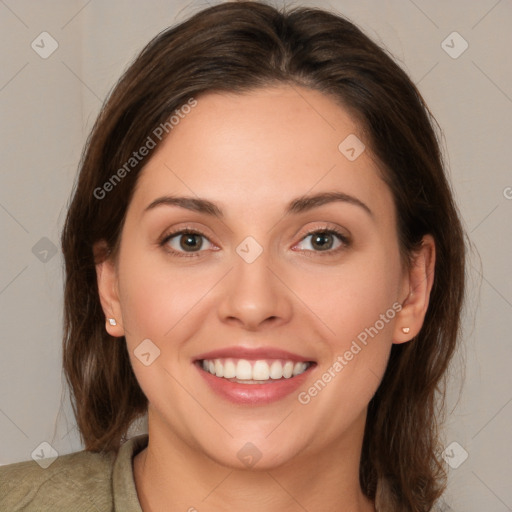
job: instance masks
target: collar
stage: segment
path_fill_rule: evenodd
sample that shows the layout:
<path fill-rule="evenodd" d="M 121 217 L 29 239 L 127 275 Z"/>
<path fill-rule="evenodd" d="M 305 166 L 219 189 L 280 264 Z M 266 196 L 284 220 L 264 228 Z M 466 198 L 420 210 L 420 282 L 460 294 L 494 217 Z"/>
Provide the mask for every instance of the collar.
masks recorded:
<path fill-rule="evenodd" d="M 140 434 L 129 439 L 121 445 L 113 467 L 112 479 L 114 508 L 115 511 L 130 512 L 143 512 L 139 502 L 134 479 L 133 468 L 133 458 L 148 445 L 148 434 Z"/>

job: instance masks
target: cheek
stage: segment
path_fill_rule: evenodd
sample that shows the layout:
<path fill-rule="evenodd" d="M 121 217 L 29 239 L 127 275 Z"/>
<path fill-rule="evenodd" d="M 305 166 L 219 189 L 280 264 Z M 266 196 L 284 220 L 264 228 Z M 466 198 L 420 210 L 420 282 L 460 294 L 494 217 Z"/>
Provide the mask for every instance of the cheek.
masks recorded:
<path fill-rule="evenodd" d="M 324 339 L 324 356 L 314 381 L 299 396 L 299 402 L 320 414 L 329 418 L 325 424 L 326 434 L 336 435 L 341 425 L 347 425 L 358 414 L 362 412 L 376 391 L 385 372 L 392 344 L 392 335 L 397 312 L 400 308 L 397 298 L 397 290 L 401 275 L 398 255 L 394 255 L 392 246 L 359 256 L 335 273 L 326 274 L 307 295 L 307 277 L 301 277 L 303 285 L 298 295 L 309 297 L 307 301 L 330 332 Z"/>
<path fill-rule="evenodd" d="M 394 253 L 393 248 L 382 248 L 368 251 L 353 258 L 335 271 L 314 275 L 307 273 L 297 276 L 297 295 L 306 298 L 305 301 L 325 325 L 334 349 L 341 350 L 361 333 L 376 325 L 382 338 L 390 337 L 396 313 L 396 304 L 400 280 L 400 269 L 398 255 Z"/>
<path fill-rule="evenodd" d="M 181 371 L 180 366 L 184 357 L 182 349 L 198 324 L 195 314 L 200 308 L 199 304 L 206 291 L 215 285 L 215 279 L 211 272 L 199 271 L 200 264 L 195 271 L 185 270 L 168 262 L 162 255 L 152 251 L 137 249 L 134 244 L 126 243 L 120 256 L 119 267 L 120 298 L 126 342 L 137 381 L 156 410 L 163 411 L 168 407 L 168 397 L 172 395 L 175 406 L 186 408 L 190 398 L 170 375 Z M 158 357 L 147 366 L 138 359 L 139 345 L 148 338 L 158 349 Z M 156 350 L 153 345 L 147 345 L 152 358 Z"/>
<path fill-rule="evenodd" d="M 178 323 L 195 307 L 207 290 L 215 284 L 215 279 L 199 267 L 184 269 L 165 261 L 165 256 L 154 251 L 130 250 L 127 244 L 124 258 L 120 258 L 119 272 L 120 292 L 120 298 L 124 324 L 129 344 L 135 343 L 139 340 L 147 338 L 154 339 L 156 343 L 166 338 Z"/>

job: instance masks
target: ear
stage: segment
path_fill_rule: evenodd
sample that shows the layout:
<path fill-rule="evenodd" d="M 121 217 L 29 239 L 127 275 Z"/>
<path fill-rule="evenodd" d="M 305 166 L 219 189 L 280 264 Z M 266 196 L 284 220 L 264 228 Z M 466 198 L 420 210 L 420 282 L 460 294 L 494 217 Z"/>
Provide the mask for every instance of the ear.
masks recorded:
<path fill-rule="evenodd" d="M 119 297 L 117 276 L 115 263 L 108 255 L 108 249 L 105 241 L 101 241 L 94 244 L 93 251 L 95 256 L 96 268 L 97 282 L 101 305 L 106 318 L 106 330 L 111 336 L 120 337 L 124 336 L 124 330 Z M 115 319 L 115 325 L 110 324 L 110 319 Z"/>
<path fill-rule="evenodd" d="M 402 308 L 396 317 L 395 329 L 393 339 L 393 343 L 397 344 L 409 341 L 415 337 L 420 331 L 423 324 L 429 303 L 431 289 L 434 281 L 435 261 L 436 255 L 434 238 L 430 235 L 424 235 L 420 248 L 413 253 L 413 260 L 409 269 L 406 269 L 401 291 L 401 299 Z M 403 328 L 410 329 L 404 333 Z"/>

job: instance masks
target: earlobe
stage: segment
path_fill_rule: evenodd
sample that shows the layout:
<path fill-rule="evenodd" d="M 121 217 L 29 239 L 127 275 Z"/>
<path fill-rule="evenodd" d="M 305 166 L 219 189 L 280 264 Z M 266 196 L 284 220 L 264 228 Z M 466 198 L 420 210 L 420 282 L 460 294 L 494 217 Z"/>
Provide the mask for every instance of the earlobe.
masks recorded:
<path fill-rule="evenodd" d="M 104 258 L 95 265 L 96 271 L 98 289 L 101 305 L 106 318 L 105 323 L 106 330 L 111 336 L 118 337 L 124 336 L 124 332 L 117 283 L 117 276 L 114 262 L 109 258 Z M 104 242 L 98 242 L 94 248 L 95 255 L 105 253 Z"/>
<path fill-rule="evenodd" d="M 397 344 L 406 342 L 412 340 L 421 330 L 429 304 L 431 292 L 434 280 L 435 258 L 435 243 L 432 235 L 424 235 L 420 248 L 414 252 L 412 262 L 404 278 L 405 297 L 401 302 L 402 308 L 396 318 L 395 330 L 393 338 L 393 343 Z"/>

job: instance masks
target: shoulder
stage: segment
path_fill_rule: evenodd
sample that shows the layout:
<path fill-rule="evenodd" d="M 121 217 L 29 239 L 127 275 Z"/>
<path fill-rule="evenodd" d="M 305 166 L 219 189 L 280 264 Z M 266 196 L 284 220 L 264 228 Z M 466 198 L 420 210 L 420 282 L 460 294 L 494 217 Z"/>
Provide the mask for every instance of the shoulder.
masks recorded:
<path fill-rule="evenodd" d="M 45 510 L 60 511 L 112 511 L 112 486 L 111 482 L 112 470 L 116 457 L 114 452 L 100 453 L 81 451 L 65 455 L 59 456 L 45 469 L 33 460 L 0 466 L 0 510 L 7 512 L 23 511 L 32 512 Z"/>

